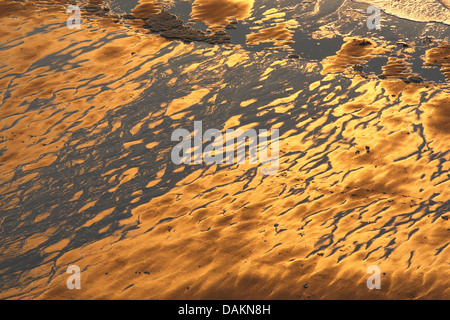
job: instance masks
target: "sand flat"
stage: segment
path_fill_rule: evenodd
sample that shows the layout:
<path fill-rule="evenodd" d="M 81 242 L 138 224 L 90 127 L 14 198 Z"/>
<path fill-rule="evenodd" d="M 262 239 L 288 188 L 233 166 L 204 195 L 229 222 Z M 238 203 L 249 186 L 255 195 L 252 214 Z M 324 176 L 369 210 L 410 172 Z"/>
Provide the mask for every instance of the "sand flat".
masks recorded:
<path fill-rule="evenodd" d="M 205 27 L 214 32 L 230 32 L 231 44 L 212 44 L 195 41 L 174 41 L 146 29 L 143 20 L 166 9 L 177 14 L 178 1 L 140 1 L 127 18 L 101 1 L 89 1 L 82 10 L 82 29 L 67 29 L 64 1 L 18 3 L 0 0 L 2 33 L 0 83 L 0 299 L 446 299 L 450 298 L 449 240 L 449 88 L 448 43 L 438 35 L 447 26 L 436 23 L 436 30 L 411 20 L 436 20 L 419 3 L 400 13 L 386 1 L 371 1 L 385 9 L 394 26 L 410 23 L 435 40 L 404 33 L 403 29 L 381 36 L 361 29 L 364 22 L 354 21 L 366 4 L 320 1 L 303 5 L 286 0 L 282 7 L 268 1 L 182 1 L 192 5 L 190 28 Z M 275 175 L 261 175 L 263 164 L 174 164 L 169 155 L 175 143 L 170 135 L 182 127 L 194 135 L 194 121 L 203 121 L 203 130 L 215 128 L 224 134 L 227 129 L 279 129 L 279 169 Z M 82 290 L 67 290 L 67 269 L 72 264 L 82 269 Z M 367 267 L 375 265 L 382 270 L 381 290 L 367 289 Z M 319 29 L 334 36 L 316 36 Z M 337 26 L 335 16 L 340 14 L 342 26 Z M 233 21 L 238 29 L 224 29 Z M 440 13 L 440 21 L 446 22 L 445 13 Z"/>

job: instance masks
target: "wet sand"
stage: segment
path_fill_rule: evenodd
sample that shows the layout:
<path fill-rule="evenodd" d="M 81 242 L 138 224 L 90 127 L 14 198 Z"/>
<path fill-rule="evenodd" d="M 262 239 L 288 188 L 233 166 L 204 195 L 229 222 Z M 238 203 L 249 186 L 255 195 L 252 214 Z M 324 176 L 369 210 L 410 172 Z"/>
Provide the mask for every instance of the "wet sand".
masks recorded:
<path fill-rule="evenodd" d="M 449 299 L 449 244 L 450 70 L 449 27 L 445 25 L 448 12 L 423 11 L 418 4 L 402 11 L 385 1 L 372 1 L 384 10 L 382 31 L 369 31 L 365 26 L 367 5 L 358 1 L 283 1 L 278 5 L 269 0 L 241 1 L 140 1 L 127 13 L 100 1 L 91 1 L 82 7 L 82 29 L 67 29 L 66 1 L 17 2 L 0 0 L 1 45 L 0 50 L 0 298 L 7 299 Z M 170 158 L 172 132 L 180 127 L 193 131 L 193 121 L 203 121 L 207 129 L 280 129 L 280 168 L 275 176 L 261 176 L 261 165 L 174 165 Z M 148 21 L 163 11 L 176 15 L 177 23 L 197 34 L 230 36 L 230 43 L 208 43 L 207 39 L 174 40 L 162 34 L 168 29 L 148 29 Z M 68 290 L 66 268 L 75 264 L 81 268 L 82 290 Z M 366 269 L 373 264 L 381 267 L 381 290 L 368 290 Z M 427 8 L 445 8 L 434 0 Z M 192 13 L 182 15 L 189 4 Z M 439 23 L 422 23 L 428 19 Z"/>

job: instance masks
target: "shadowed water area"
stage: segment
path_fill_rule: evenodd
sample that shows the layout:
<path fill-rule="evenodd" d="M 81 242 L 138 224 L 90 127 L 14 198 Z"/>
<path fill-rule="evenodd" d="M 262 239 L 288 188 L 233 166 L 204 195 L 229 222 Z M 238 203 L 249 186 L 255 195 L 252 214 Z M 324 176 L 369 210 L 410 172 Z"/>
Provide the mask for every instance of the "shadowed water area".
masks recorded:
<path fill-rule="evenodd" d="M 80 1 L 82 22 L 80 30 L 66 27 L 68 1 L 0 1 L 0 222 L 0 298 L 9 299 L 382 299 L 450 299 L 449 272 L 450 99 L 449 94 L 450 72 L 450 6 L 448 1 L 354 1 L 192 0 Z M 171 161 L 172 133 L 181 127 L 193 133 L 195 121 L 203 121 L 203 129 L 279 129 L 279 173 L 267 176 L 261 174 L 262 164 L 176 165 Z M 81 267 L 82 290 L 67 290 L 67 269 L 71 264 Z M 366 269 L 373 264 L 382 270 L 382 290 L 368 290 Z M 366 8 L 371 4 L 381 7 L 381 30 L 368 30 Z"/>

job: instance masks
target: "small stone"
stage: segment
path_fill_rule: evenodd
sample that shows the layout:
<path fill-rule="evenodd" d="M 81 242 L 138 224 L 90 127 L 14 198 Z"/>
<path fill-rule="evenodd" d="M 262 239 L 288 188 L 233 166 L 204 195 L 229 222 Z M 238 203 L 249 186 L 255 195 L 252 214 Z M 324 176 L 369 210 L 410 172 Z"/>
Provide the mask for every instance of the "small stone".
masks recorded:
<path fill-rule="evenodd" d="M 365 40 L 359 40 L 357 44 L 360 46 L 367 46 L 372 44 L 372 42 L 364 39 Z"/>
<path fill-rule="evenodd" d="M 290 54 L 286 57 L 289 59 L 300 59 L 300 55 L 296 54 Z"/>
<path fill-rule="evenodd" d="M 363 70 L 363 66 L 361 65 L 354 65 L 353 68 L 356 72 L 357 71 L 361 72 Z"/>
<path fill-rule="evenodd" d="M 410 82 L 415 83 L 420 83 L 424 82 L 424 79 L 422 77 L 418 76 L 411 76 L 407 78 Z"/>
<path fill-rule="evenodd" d="M 397 42 L 398 45 L 400 45 L 405 48 L 408 48 L 410 46 L 406 43 L 404 42 L 399 41 L 401 42 Z"/>
<path fill-rule="evenodd" d="M 130 14 L 126 14 L 122 15 L 123 20 L 124 19 L 133 20 L 137 19 L 137 18 Z"/>

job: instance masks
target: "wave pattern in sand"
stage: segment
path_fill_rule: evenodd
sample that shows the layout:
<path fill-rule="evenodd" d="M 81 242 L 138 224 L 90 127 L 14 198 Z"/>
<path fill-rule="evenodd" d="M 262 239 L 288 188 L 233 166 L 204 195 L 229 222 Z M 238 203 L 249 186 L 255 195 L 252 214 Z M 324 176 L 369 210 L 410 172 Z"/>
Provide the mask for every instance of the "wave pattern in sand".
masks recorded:
<path fill-rule="evenodd" d="M 70 30 L 64 27 L 66 17 L 63 4 L 11 3 L 1 0 L 0 7 L 12 9 L 16 18 L 4 13 L 0 18 L 7 32 L 2 35 L 0 79 L 0 161 L 2 173 L 0 180 L 0 291 L 0 298 L 45 299 L 195 299 L 199 298 L 258 299 L 376 298 L 380 299 L 449 298 L 449 169 L 450 129 L 448 88 L 440 84 L 409 81 L 416 75 L 399 53 L 385 64 L 382 78 L 365 77 L 355 68 L 384 52 L 395 52 L 392 46 L 359 37 L 346 37 L 340 50 L 321 61 L 287 58 L 284 51 L 248 51 L 239 46 L 175 42 L 142 30 L 137 22 L 125 28 L 113 14 L 86 13 L 83 30 Z M 262 176 L 258 165 L 175 166 L 170 160 L 171 134 L 177 128 L 193 129 L 193 120 L 201 120 L 211 128 L 276 128 L 280 130 L 280 167 L 277 176 Z M 67 266 L 74 264 L 82 269 L 82 290 L 67 290 Z M 383 273 L 381 290 L 367 290 L 367 266 L 378 265 Z M 427 61 L 447 70 L 444 57 L 448 55 L 444 45 L 428 52 Z M 232 13 L 234 18 L 245 18 L 251 10 L 245 6 L 243 16 Z"/>

